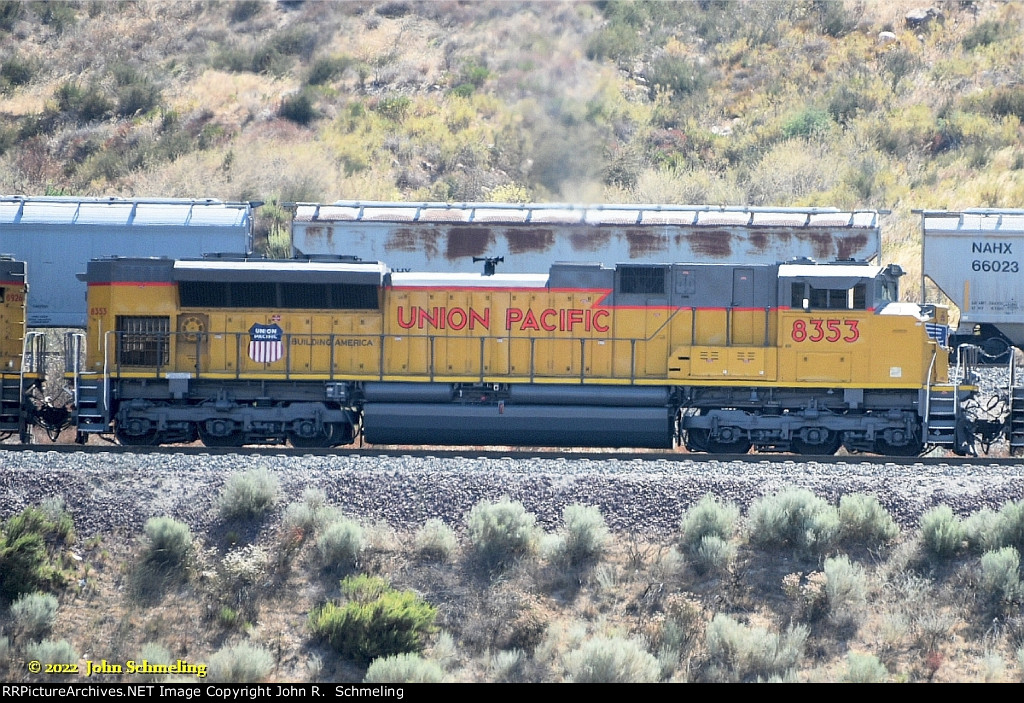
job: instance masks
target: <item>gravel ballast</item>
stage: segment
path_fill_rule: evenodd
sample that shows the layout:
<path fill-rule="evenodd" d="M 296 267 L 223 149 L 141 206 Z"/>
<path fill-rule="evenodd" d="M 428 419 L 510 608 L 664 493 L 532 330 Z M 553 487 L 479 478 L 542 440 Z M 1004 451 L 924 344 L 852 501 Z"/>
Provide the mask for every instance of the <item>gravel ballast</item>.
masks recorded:
<path fill-rule="evenodd" d="M 320 487 L 347 516 L 369 523 L 382 521 L 399 530 L 413 530 L 430 518 L 439 518 L 459 529 L 475 502 L 507 496 L 520 501 L 550 530 L 559 524 L 564 506 L 577 502 L 599 507 L 612 530 L 659 539 L 674 532 L 685 509 L 709 491 L 746 509 L 753 500 L 788 486 L 804 487 L 836 504 L 843 494 L 861 492 L 875 495 L 903 527 L 915 527 L 922 512 L 943 502 L 963 517 L 985 506 L 994 507 L 1024 497 L 1024 472 L 1017 466 L 969 466 L 884 463 L 827 464 L 795 461 L 787 456 L 771 462 L 553 459 L 486 459 L 354 456 L 329 456 L 154 455 L 0 452 L 0 518 L 50 497 L 61 496 L 73 514 L 78 534 L 138 534 L 148 517 L 169 515 L 202 532 L 220 523 L 217 504 L 223 485 L 232 474 L 262 465 L 279 477 L 282 493 L 278 508 L 299 498 L 305 487 Z M 264 521 L 269 529 L 277 517 Z"/>

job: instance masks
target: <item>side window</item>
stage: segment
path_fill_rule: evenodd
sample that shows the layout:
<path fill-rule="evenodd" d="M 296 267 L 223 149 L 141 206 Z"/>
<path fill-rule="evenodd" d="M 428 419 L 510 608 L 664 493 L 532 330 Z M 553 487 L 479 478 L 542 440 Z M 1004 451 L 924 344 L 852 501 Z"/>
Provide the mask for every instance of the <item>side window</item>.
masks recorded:
<path fill-rule="evenodd" d="M 626 266 L 619 268 L 619 288 L 618 292 L 626 294 L 665 295 L 665 285 L 666 267 Z"/>
<path fill-rule="evenodd" d="M 867 306 L 867 283 L 858 283 L 852 288 L 831 288 L 819 287 L 800 282 L 791 284 L 791 308 L 800 309 L 804 307 L 804 301 L 807 301 L 809 309 L 820 310 L 865 310 Z"/>

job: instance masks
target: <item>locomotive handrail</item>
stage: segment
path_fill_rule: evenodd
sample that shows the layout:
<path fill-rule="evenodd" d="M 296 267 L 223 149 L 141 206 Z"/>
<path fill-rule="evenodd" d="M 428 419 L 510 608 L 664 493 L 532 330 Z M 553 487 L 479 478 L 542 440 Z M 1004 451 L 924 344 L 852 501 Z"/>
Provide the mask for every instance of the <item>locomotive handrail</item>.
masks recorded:
<path fill-rule="evenodd" d="M 126 363 L 122 355 L 124 339 L 141 336 L 136 332 L 109 330 L 104 333 L 103 370 L 104 396 L 108 397 L 112 378 L 126 373 L 138 374 L 148 368 L 159 379 L 168 368 L 176 369 L 175 354 L 171 338 L 177 339 L 179 344 L 191 344 L 185 337 L 195 336 L 194 378 L 198 379 L 207 374 L 221 374 L 232 371 L 236 380 L 242 377 L 245 358 L 242 349 L 249 332 L 243 331 L 214 334 L 208 332 L 163 332 L 144 336 L 150 345 L 151 362 L 146 364 Z M 288 333 L 282 337 L 282 353 L 285 369 L 276 373 L 290 381 L 296 373 L 293 365 L 291 340 L 298 337 L 326 339 L 330 348 L 330 368 L 309 372 L 336 380 L 338 372 L 335 340 L 377 338 L 379 346 L 377 380 L 384 380 L 385 376 L 410 376 L 427 375 L 432 382 L 438 376 L 436 344 L 438 339 L 469 342 L 475 338 L 430 334 L 386 334 Z M 565 336 L 517 338 L 506 334 L 477 337 L 480 347 L 480 366 L 478 376 L 485 383 L 486 347 L 489 342 L 530 342 L 529 368 L 524 375 L 529 375 L 531 381 L 538 377 L 537 360 L 538 344 L 579 343 L 579 370 L 566 374 L 543 374 L 558 378 L 579 377 L 581 384 L 586 380 L 586 355 L 588 338 Z M 429 349 L 425 372 L 400 374 L 386 369 L 385 347 L 389 339 L 426 340 Z M 235 360 L 233 369 L 212 370 L 203 364 L 203 344 L 214 336 L 234 336 Z M 630 364 L 628 377 L 632 383 L 637 378 L 636 359 L 638 343 L 649 343 L 657 338 L 683 308 L 674 311 L 663 324 L 646 337 L 594 337 L 589 339 L 609 343 L 630 343 Z M 607 378 L 626 378 L 610 370 Z M 74 371 L 76 380 L 82 373 L 77 367 Z M 266 373 L 275 374 L 274 370 L 267 368 Z M 365 376 L 354 372 L 350 375 Z"/>

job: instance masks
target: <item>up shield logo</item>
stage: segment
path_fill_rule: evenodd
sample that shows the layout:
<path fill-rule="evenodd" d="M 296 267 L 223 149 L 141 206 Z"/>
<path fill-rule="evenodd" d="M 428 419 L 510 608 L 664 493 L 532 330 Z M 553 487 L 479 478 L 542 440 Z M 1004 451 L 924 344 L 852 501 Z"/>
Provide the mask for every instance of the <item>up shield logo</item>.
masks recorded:
<path fill-rule="evenodd" d="M 266 325 L 256 323 L 249 329 L 250 339 L 248 350 L 249 358 L 256 362 L 263 363 L 272 363 L 278 361 L 283 355 L 283 329 L 276 324 Z"/>

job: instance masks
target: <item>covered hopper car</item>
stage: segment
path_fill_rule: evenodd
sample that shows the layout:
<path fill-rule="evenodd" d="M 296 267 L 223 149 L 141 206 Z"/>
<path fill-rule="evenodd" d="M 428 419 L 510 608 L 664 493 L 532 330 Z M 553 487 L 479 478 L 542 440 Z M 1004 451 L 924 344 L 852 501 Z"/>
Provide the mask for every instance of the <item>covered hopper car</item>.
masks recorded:
<path fill-rule="evenodd" d="M 756 449 L 827 455 L 839 449 L 916 456 L 927 444 L 969 450 L 970 429 L 958 408 L 975 388 L 949 380 L 947 352 L 941 348 L 946 309 L 898 302 L 899 267 L 845 262 L 820 264 L 804 259 L 782 264 L 555 264 L 542 273 L 496 273 L 490 261 L 482 274 L 395 272 L 382 263 L 343 257 L 269 260 L 224 256 L 199 259 L 99 258 L 88 265 L 88 326 L 70 357 L 85 361 L 67 375 L 75 394 L 70 421 L 81 434 L 112 432 L 124 444 L 155 444 L 199 440 L 211 446 L 290 442 L 297 446 L 338 446 L 362 439 L 373 444 L 441 444 L 671 448 L 680 443 L 697 452 L 736 453 Z"/>

